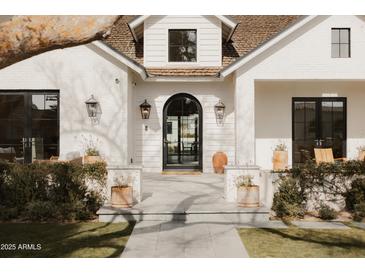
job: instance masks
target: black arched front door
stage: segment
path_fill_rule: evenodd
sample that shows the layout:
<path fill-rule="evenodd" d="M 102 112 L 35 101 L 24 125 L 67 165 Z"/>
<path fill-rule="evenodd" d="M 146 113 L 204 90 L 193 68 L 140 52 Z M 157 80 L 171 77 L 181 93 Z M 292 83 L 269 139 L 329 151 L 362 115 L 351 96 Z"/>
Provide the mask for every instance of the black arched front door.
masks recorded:
<path fill-rule="evenodd" d="M 173 96 L 165 103 L 163 114 L 163 169 L 183 169 L 202 170 L 202 107 L 196 98 L 188 94 L 182 93 Z"/>

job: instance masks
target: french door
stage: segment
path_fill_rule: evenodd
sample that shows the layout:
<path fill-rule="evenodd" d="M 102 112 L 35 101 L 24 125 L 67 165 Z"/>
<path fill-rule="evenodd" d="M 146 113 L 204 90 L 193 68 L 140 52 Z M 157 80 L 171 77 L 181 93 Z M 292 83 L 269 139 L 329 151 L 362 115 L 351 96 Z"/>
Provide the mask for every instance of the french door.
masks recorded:
<path fill-rule="evenodd" d="M 58 91 L 6 91 L 0 90 L 0 159 L 14 162 L 25 163 L 29 163 L 36 159 L 48 159 L 52 156 L 57 156 L 59 153 L 59 95 Z"/>
<path fill-rule="evenodd" d="M 202 170 L 202 110 L 200 105 L 196 98 L 188 94 L 178 94 L 171 97 L 166 103 L 164 109 L 164 115 L 163 132 L 164 136 L 163 141 L 163 165 L 164 169 L 185 169 Z"/>
<path fill-rule="evenodd" d="M 314 158 L 314 148 L 332 148 L 333 152 L 335 158 L 339 158 L 346 157 L 346 98 L 338 97 L 330 97 L 332 98 L 323 97 L 307 98 L 292 98 L 292 120 L 293 156 L 293 165 L 305 162 L 307 153 L 309 157 Z"/>

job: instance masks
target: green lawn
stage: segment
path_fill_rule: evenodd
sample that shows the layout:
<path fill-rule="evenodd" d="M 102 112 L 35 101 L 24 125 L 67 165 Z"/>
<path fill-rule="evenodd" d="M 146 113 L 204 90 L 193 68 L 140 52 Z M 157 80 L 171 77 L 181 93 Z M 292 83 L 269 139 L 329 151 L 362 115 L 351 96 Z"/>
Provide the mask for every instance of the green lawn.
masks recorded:
<path fill-rule="evenodd" d="M 319 229 L 302 229 L 294 227 L 286 229 L 252 228 L 246 229 L 239 229 L 239 233 L 244 244 L 251 258 L 252 257 L 266 257 L 287 258 L 310 257 L 322 258 L 325 257 L 365 257 L 365 230 L 357 228 L 352 228 L 347 230 Z"/>
<path fill-rule="evenodd" d="M 133 229 L 133 224 L 123 223 L 117 223 L 113 224 L 107 223 L 88 223 L 59 224 L 41 224 L 0 223 L 0 245 L 1 243 L 0 257 L 58 257 L 62 258 L 67 257 L 116 257 L 120 256 Z M 25 250 L 18 244 L 33 244 L 36 249 L 38 244 L 41 244 L 41 250 Z M 14 248 L 14 243 L 17 249 L 10 251 L 5 249 Z"/>

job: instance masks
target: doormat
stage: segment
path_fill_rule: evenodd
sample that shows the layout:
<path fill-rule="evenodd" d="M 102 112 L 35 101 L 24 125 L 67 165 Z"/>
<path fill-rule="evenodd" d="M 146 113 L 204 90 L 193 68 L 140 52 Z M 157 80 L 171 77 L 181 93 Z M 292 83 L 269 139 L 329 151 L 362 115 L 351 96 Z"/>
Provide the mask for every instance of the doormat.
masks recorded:
<path fill-rule="evenodd" d="M 202 175 L 202 172 L 198 171 L 162 171 L 161 174 L 164 175 Z"/>

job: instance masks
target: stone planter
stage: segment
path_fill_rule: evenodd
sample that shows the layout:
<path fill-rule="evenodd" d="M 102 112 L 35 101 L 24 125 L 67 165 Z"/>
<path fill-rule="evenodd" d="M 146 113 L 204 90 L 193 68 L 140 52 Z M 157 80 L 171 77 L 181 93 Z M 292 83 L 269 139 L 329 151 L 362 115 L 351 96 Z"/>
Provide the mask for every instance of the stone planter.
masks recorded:
<path fill-rule="evenodd" d="M 228 162 L 228 160 L 227 155 L 223 152 L 216 152 L 213 156 L 212 160 L 213 164 L 214 172 L 219 174 L 223 174 L 224 172 L 224 166 L 226 166 Z"/>
<path fill-rule="evenodd" d="M 365 160 L 365 151 L 361 150 L 360 152 L 359 150 L 358 156 L 358 160 Z"/>
<path fill-rule="evenodd" d="M 113 207 L 128 208 L 132 207 L 133 203 L 133 188 L 130 186 L 112 186 L 111 189 L 111 203 Z"/>
<path fill-rule="evenodd" d="M 260 205 L 259 192 L 259 186 L 255 185 L 251 185 L 253 186 L 241 186 L 237 188 L 237 202 L 239 207 L 259 207 Z"/>
<path fill-rule="evenodd" d="M 86 156 L 86 154 L 83 158 L 83 163 L 86 164 L 91 164 L 99 162 L 102 162 L 103 161 L 101 157 L 102 156 Z"/>
<path fill-rule="evenodd" d="M 276 171 L 285 170 L 288 166 L 288 152 L 286 151 L 279 151 L 275 150 L 273 154 L 273 170 Z"/>

